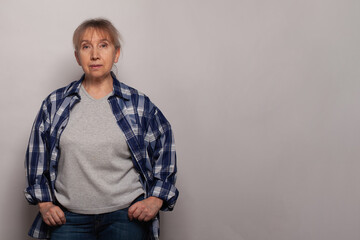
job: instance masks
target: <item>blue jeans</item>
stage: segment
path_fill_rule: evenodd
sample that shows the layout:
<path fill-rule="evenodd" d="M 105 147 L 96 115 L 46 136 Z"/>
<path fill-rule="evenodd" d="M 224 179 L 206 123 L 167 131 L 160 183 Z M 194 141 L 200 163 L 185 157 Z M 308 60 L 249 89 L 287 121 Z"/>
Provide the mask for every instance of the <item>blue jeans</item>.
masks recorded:
<path fill-rule="evenodd" d="M 143 240 L 147 238 L 148 227 L 148 223 L 136 221 L 137 220 L 130 221 L 128 217 L 128 207 L 114 212 L 99 214 L 91 214 L 89 215 L 73 213 L 64 209 L 66 220 L 66 224 L 53 228 L 51 232 L 51 240 Z M 144 198 L 138 198 L 134 202 L 142 200 Z"/>

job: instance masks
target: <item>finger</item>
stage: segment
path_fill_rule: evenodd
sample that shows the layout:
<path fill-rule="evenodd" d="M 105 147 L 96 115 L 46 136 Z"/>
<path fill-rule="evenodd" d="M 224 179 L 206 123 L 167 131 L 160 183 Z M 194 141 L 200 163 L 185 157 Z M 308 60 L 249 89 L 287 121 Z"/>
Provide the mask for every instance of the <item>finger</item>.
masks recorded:
<path fill-rule="evenodd" d="M 66 218 L 64 213 L 62 209 L 60 208 L 57 209 L 57 214 L 61 222 L 60 224 L 65 224 L 66 222 Z"/>
<path fill-rule="evenodd" d="M 47 225 L 52 226 L 56 226 L 56 223 L 50 215 L 47 219 L 49 224 Z"/>
<path fill-rule="evenodd" d="M 56 225 L 61 225 L 62 223 L 62 221 L 58 215 L 57 211 L 56 213 L 55 211 L 52 215 L 52 219 L 54 220 Z"/>
<path fill-rule="evenodd" d="M 66 222 L 66 218 L 64 213 L 63 216 L 60 218 L 62 222 L 62 224 L 65 224 Z"/>
<path fill-rule="evenodd" d="M 133 218 L 133 213 L 136 211 L 137 207 L 135 204 L 131 206 L 128 210 L 128 216 L 130 220 L 131 221 L 132 221 L 134 217 Z"/>
<path fill-rule="evenodd" d="M 132 205 L 131 205 L 128 210 L 128 213 L 131 214 L 137 209 L 137 204 L 136 203 Z"/>
<path fill-rule="evenodd" d="M 147 213 L 144 211 L 142 211 L 142 212 L 137 218 L 138 221 L 145 221 L 143 220 L 147 217 Z"/>
<path fill-rule="evenodd" d="M 149 216 L 147 216 L 142 220 L 145 222 L 147 222 L 153 218 Z"/>
<path fill-rule="evenodd" d="M 130 220 L 132 220 L 138 216 L 139 214 L 140 216 L 142 205 L 141 201 L 139 202 L 137 202 L 130 206 L 130 207 L 128 211 L 128 215 Z M 138 214 L 137 212 L 135 216 L 134 213 L 137 211 L 138 211 Z"/>
<path fill-rule="evenodd" d="M 137 208 L 135 212 L 134 210 L 134 213 L 132 215 L 134 219 L 138 219 L 141 214 L 142 214 L 143 210 L 141 208 Z"/>
<path fill-rule="evenodd" d="M 57 211 L 58 213 L 58 207 L 54 206 L 55 207 L 52 207 L 47 211 L 46 216 L 50 219 L 48 220 L 52 223 L 50 224 L 60 225 L 61 223 L 60 216 L 59 218 Z"/>
<path fill-rule="evenodd" d="M 147 222 L 148 221 L 152 220 L 155 216 L 156 215 L 148 214 L 144 219 L 143 221 Z"/>

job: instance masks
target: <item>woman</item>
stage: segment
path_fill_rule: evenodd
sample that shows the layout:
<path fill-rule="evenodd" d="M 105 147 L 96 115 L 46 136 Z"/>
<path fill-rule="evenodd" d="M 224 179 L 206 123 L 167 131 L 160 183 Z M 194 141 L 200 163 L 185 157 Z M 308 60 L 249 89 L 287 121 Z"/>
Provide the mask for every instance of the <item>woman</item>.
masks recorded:
<path fill-rule="evenodd" d="M 113 64 L 118 61 L 121 48 L 118 31 L 107 19 L 91 19 L 84 22 L 75 30 L 73 38 L 76 60 L 85 72 L 81 79 L 51 93 L 43 102 L 33 126 L 26 155 L 26 162 L 28 186 L 24 192 L 29 204 L 39 205 L 39 213 L 28 235 L 36 238 L 67 239 L 103 239 L 159 239 L 159 210 L 172 210 L 178 196 L 178 191 L 175 186 L 177 168 L 173 137 L 170 125 L 161 112 L 147 97 L 136 90 L 118 81 L 111 71 Z"/>

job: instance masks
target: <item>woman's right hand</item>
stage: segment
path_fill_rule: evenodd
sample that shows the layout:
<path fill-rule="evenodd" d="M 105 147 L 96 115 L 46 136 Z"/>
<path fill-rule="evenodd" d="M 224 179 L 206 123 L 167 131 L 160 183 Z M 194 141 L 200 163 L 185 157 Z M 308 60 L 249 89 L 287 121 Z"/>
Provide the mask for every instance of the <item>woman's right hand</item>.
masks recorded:
<path fill-rule="evenodd" d="M 39 209 L 42 216 L 43 220 L 47 225 L 52 226 L 56 226 L 60 225 L 65 224 L 66 220 L 65 215 L 61 208 L 55 205 L 51 202 L 40 202 L 39 204 L 38 202 Z"/>

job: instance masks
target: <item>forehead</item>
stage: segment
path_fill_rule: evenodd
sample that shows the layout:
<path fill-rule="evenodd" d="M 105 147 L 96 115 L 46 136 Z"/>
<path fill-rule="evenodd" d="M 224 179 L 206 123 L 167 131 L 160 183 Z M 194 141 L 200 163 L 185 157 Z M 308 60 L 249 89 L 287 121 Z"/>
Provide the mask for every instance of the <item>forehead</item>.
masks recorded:
<path fill-rule="evenodd" d="M 87 28 L 81 35 L 79 40 L 81 41 L 79 42 L 86 41 L 90 41 L 90 42 L 94 41 L 103 40 L 105 39 L 111 42 L 112 42 L 111 39 L 110 35 L 106 30 L 100 29 L 91 28 Z"/>

